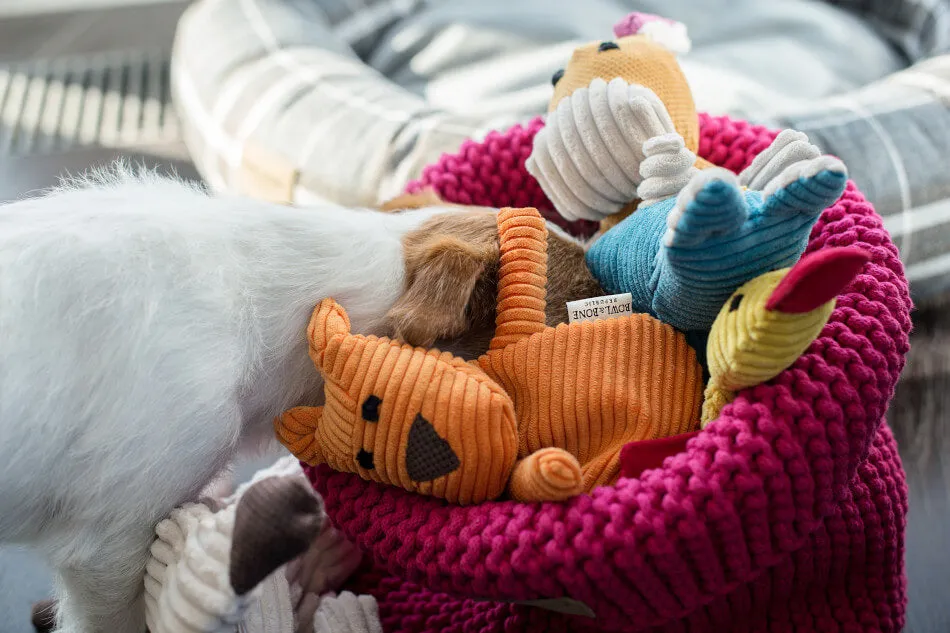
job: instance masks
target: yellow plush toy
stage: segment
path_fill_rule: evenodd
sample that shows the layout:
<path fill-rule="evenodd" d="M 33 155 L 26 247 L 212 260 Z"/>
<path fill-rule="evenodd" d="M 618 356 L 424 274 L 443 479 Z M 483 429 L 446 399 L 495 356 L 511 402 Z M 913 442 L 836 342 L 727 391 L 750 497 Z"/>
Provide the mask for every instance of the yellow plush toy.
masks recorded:
<path fill-rule="evenodd" d="M 738 288 L 722 308 L 712 327 L 708 341 L 707 354 L 710 376 L 705 393 L 702 415 L 703 427 L 717 418 L 723 406 L 732 401 L 737 391 L 770 380 L 794 363 L 820 333 L 830 317 L 836 303 L 835 297 L 856 276 L 870 257 L 862 249 L 850 248 L 826 248 L 804 256 L 794 266 L 760 275 Z"/>
<path fill-rule="evenodd" d="M 636 209 L 641 198 L 653 200 L 674 195 L 686 183 L 649 179 L 640 195 L 637 188 L 644 184 L 643 164 L 651 168 L 649 150 L 644 150 L 645 142 L 668 134 L 670 141 L 683 144 L 678 158 L 701 169 L 711 165 L 697 156 L 699 141 L 699 120 L 691 92 L 676 56 L 690 49 L 684 25 L 644 13 L 631 13 L 614 28 L 616 40 L 589 43 L 576 49 L 566 67 L 553 75 L 554 90 L 545 127 L 536 135 L 533 152 L 525 164 L 560 214 L 570 220 L 584 219 L 600 221 L 605 230 Z"/>

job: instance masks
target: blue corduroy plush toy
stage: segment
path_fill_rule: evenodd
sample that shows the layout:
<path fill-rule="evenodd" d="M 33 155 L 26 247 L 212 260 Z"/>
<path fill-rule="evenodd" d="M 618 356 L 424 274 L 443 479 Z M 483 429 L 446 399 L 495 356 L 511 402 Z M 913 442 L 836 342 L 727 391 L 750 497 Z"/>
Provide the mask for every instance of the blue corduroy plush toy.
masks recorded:
<path fill-rule="evenodd" d="M 607 292 L 633 294 L 633 312 L 645 312 L 685 332 L 701 338 L 707 333 L 721 308 L 740 285 L 766 272 L 790 266 L 803 254 L 811 229 L 822 211 L 838 199 L 846 186 L 847 170 L 839 159 L 818 153 L 816 147 L 804 145 L 801 132 L 785 132 L 739 176 L 720 168 L 694 170 L 681 143 L 675 137 L 655 139 L 647 154 L 654 156 L 643 164 L 644 176 L 659 178 L 673 177 L 674 171 L 693 169 L 686 186 L 674 197 L 646 203 L 595 242 L 587 253 L 588 266 Z"/>

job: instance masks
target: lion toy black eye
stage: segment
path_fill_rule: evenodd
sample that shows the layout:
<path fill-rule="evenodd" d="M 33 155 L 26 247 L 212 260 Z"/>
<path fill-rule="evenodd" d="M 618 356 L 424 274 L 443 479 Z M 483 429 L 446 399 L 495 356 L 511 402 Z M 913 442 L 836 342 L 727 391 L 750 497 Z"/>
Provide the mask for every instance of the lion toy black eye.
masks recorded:
<path fill-rule="evenodd" d="M 565 72 L 563 68 L 556 71 L 553 75 L 551 79 L 552 86 L 556 86 L 559 81 L 563 78 Z"/>
<path fill-rule="evenodd" d="M 743 294 L 736 294 L 732 299 L 729 308 L 729 312 L 735 311 L 739 308 L 743 298 Z"/>
<path fill-rule="evenodd" d="M 379 421 L 379 408 L 381 404 L 381 399 L 375 395 L 371 395 L 363 402 L 361 414 L 364 420 L 368 422 L 375 423 Z"/>
<path fill-rule="evenodd" d="M 375 468 L 374 459 L 374 454 L 365 450 L 366 449 L 362 449 L 358 452 L 356 460 L 358 464 L 363 468 L 367 470 L 372 470 Z"/>
<path fill-rule="evenodd" d="M 619 50 L 619 45 L 614 42 L 610 41 L 605 41 L 600 44 L 598 48 L 598 52 L 605 52 L 611 50 Z"/>

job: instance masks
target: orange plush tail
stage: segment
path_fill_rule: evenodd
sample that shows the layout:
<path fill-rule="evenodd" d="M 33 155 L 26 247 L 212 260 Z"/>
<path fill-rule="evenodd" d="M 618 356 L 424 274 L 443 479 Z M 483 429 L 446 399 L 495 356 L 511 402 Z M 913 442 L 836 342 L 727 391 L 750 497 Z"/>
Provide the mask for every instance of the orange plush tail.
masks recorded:
<path fill-rule="evenodd" d="M 577 495 L 583 492 L 583 479 L 580 465 L 576 458 L 561 448 L 542 448 L 516 463 L 509 482 L 509 491 L 514 499 L 527 502 L 544 501 L 562 501 Z"/>
<path fill-rule="evenodd" d="M 544 330 L 545 326 L 547 242 L 547 231 L 544 221 L 535 208 L 504 208 L 499 212 L 498 222 L 501 253 L 498 288 L 498 299 L 495 335 L 491 342 L 490 349 L 500 349 Z"/>

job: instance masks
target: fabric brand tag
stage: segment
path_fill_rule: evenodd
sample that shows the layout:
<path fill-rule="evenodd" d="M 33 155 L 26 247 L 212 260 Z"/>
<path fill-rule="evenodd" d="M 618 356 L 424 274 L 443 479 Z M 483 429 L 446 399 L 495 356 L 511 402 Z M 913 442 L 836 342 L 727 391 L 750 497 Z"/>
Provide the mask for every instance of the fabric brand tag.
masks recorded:
<path fill-rule="evenodd" d="M 601 320 L 623 316 L 628 316 L 632 314 L 632 295 L 628 293 L 618 294 L 591 298 L 567 302 L 567 307 L 569 319 L 569 323 Z"/>

